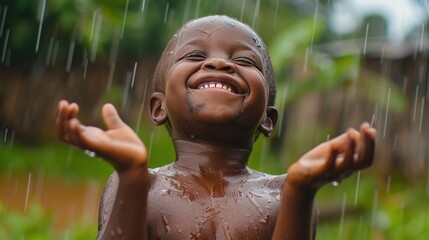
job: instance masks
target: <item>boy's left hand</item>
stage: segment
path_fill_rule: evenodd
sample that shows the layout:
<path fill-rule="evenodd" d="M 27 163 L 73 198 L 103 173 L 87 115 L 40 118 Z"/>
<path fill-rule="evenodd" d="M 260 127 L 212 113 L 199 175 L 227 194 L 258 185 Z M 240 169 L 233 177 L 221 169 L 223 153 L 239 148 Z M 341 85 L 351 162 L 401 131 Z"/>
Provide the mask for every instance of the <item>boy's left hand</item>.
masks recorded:
<path fill-rule="evenodd" d="M 315 191 L 325 184 L 334 181 L 338 182 L 352 174 L 354 172 L 366 168 L 372 164 L 374 152 L 376 130 L 370 127 L 368 123 L 363 123 L 358 131 L 354 129 L 350 129 L 345 133 L 331 140 L 317 146 L 301 157 L 297 162 L 290 166 L 288 170 L 287 183 L 289 186 L 307 189 Z"/>

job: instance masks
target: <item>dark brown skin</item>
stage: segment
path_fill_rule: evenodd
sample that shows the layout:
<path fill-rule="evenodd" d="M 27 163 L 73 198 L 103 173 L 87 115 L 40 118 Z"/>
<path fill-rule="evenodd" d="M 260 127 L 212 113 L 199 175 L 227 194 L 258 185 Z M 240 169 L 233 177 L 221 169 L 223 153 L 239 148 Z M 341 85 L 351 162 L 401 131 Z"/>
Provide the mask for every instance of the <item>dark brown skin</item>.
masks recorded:
<path fill-rule="evenodd" d="M 150 112 L 154 123 L 158 125 L 166 124 L 172 137 L 177 159 L 173 163 L 154 170 L 147 169 L 147 150 L 139 138 L 120 118 L 112 105 L 106 104 L 102 111 L 107 130 L 82 125 L 77 118 L 78 106 L 74 103 L 60 101 L 57 122 L 58 138 L 70 144 L 92 151 L 113 165 L 116 170 L 107 183 L 100 210 L 100 239 L 310 239 L 315 236 L 313 204 L 317 190 L 326 183 L 340 180 L 372 163 L 376 131 L 365 122 L 359 131 L 351 129 L 345 133 L 312 149 L 289 168 L 286 182 L 285 175 L 273 176 L 255 171 L 247 167 L 247 162 L 257 135 L 261 133 L 268 137 L 274 131 L 277 119 L 277 112 L 273 106 L 267 106 L 268 92 L 263 72 L 264 68 L 260 46 L 253 40 L 254 32 L 243 24 L 224 17 L 209 17 L 192 22 L 179 32 L 177 42 L 173 49 L 165 74 L 165 91 L 153 93 L 150 103 Z M 223 84 L 216 88 L 203 88 L 217 83 Z"/>

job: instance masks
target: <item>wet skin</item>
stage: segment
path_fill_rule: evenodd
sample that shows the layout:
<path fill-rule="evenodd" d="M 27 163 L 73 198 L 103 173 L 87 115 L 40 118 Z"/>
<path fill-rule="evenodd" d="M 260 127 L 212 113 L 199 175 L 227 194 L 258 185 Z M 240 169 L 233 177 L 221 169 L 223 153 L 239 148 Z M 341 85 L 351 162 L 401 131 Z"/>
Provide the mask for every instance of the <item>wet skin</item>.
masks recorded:
<path fill-rule="evenodd" d="M 147 168 L 147 149 L 131 128 L 123 122 L 112 105 L 106 103 L 102 111 L 107 130 L 81 124 L 77 117 L 79 109 L 77 104 L 61 101 L 56 123 L 58 138 L 70 144 L 93 151 L 114 166 L 116 171 L 107 183 L 100 208 L 100 224 L 99 239 L 268 239 L 306 239 L 314 238 L 315 229 L 312 225 L 314 196 L 319 188 L 329 182 L 347 177 L 354 172 L 369 166 L 373 161 L 375 130 L 365 122 L 358 131 L 351 128 L 345 133 L 310 150 L 288 169 L 287 182 L 284 175 L 273 176 L 255 171 L 246 166 L 254 141 L 260 133 L 268 137 L 274 130 L 278 115 L 274 107 L 267 105 L 268 96 L 259 42 L 254 40 L 254 32 L 238 22 L 225 17 L 215 17 L 200 19 L 190 23 L 176 35 L 177 40 L 165 68 L 165 92 L 155 92 L 150 99 L 150 112 L 153 122 L 158 125 L 166 124 L 171 134 L 176 153 L 175 163 L 153 170 Z"/>
<path fill-rule="evenodd" d="M 265 112 L 268 98 L 260 50 L 249 31 L 242 26 L 229 24 L 223 20 L 213 22 L 207 20 L 193 23 L 178 35 L 178 41 L 171 57 L 172 61 L 171 66 L 166 74 L 165 102 L 163 106 L 171 126 L 171 134 L 173 139 L 186 139 L 190 141 L 209 141 L 218 144 L 240 148 L 251 149 L 253 145 L 258 126 L 266 116 Z"/>
<path fill-rule="evenodd" d="M 148 201 L 148 214 L 147 218 L 149 239 L 165 238 L 176 239 L 269 239 L 272 234 L 280 203 L 280 193 L 286 175 L 273 176 L 255 171 L 246 166 L 259 126 L 265 124 L 268 93 L 266 87 L 260 50 L 249 31 L 243 27 L 219 20 L 215 22 L 201 21 L 192 24 L 178 36 L 178 42 L 171 55 L 172 60 L 170 69 L 166 75 L 166 85 L 165 94 L 162 98 L 162 111 L 168 118 L 177 158 L 173 164 L 150 171 L 151 179 Z M 115 184 L 110 183 L 105 195 L 102 208 L 106 209 L 106 217 L 112 203 L 109 199 L 113 199 Z M 114 183 L 117 176 L 113 175 L 110 181 Z M 155 93 L 155 98 L 161 98 Z"/>

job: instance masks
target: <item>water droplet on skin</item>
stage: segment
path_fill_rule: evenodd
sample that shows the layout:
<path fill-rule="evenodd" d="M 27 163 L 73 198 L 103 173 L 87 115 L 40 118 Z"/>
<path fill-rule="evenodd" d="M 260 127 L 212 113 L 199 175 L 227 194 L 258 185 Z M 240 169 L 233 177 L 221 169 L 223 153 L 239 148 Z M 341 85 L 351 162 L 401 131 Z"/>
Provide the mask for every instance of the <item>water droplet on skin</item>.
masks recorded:
<path fill-rule="evenodd" d="M 162 216 L 162 220 L 164 225 L 165 231 L 166 233 L 170 233 L 171 229 L 169 225 L 169 223 L 165 215 L 163 213 Z"/>
<path fill-rule="evenodd" d="M 119 227 L 116 227 L 116 232 L 118 235 L 122 235 L 122 231 L 121 227 L 117 226 Z"/>
<path fill-rule="evenodd" d="M 166 189 L 162 189 L 161 192 L 161 196 L 166 196 L 171 194 L 171 191 Z"/>
<path fill-rule="evenodd" d="M 259 39 L 256 35 L 252 35 L 252 38 L 256 44 L 257 47 L 260 48 L 262 47 L 262 45 Z"/>
<path fill-rule="evenodd" d="M 84 150 L 84 152 L 87 156 L 92 157 L 96 157 L 96 153 L 92 151 L 88 150 Z"/>

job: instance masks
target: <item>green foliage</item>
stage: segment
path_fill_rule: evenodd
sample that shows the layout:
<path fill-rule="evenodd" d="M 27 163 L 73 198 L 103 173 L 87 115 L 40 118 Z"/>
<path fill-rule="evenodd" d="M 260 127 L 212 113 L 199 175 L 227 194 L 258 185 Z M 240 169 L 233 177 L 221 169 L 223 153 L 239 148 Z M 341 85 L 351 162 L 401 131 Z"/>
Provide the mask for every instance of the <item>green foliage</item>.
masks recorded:
<path fill-rule="evenodd" d="M 16 174 L 25 174 L 29 172 L 43 172 L 49 176 L 58 176 L 72 178 L 93 178 L 102 180 L 106 180 L 112 171 L 112 167 L 111 167 L 100 159 L 96 158 L 92 158 L 86 155 L 80 150 L 58 143 L 47 143 L 44 145 L 34 146 L 30 147 L 21 145 L 18 143 L 12 146 L 4 145 L 0 145 L 0 173 L 7 174 L 13 173 Z"/>
<path fill-rule="evenodd" d="M 51 239 L 53 234 L 50 226 L 52 222 L 52 219 L 49 214 L 44 212 L 40 206 L 36 204 L 29 206 L 27 213 L 21 213 L 17 211 L 9 210 L 0 202 L 0 239 L 8 240 L 17 239 L 28 239 L 32 240 Z"/>
<path fill-rule="evenodd" d="M 96 221 L 88 222 L 80 222 L 64 230 L 54 229 L 52 218 L 52 214 L 41 207 L 39 204 L 35 203 L 29 205 L 27 212 L 22 212 L 9 209 L 0 202 L 0 239 L 5 240 L 25 239 L 32 240 L 68 239 L 79 240 L 96 239 L 97 231 Z"/>

